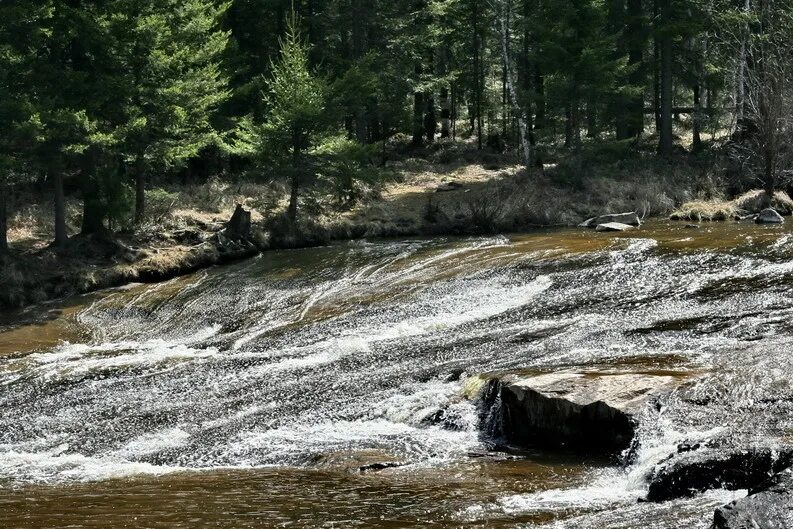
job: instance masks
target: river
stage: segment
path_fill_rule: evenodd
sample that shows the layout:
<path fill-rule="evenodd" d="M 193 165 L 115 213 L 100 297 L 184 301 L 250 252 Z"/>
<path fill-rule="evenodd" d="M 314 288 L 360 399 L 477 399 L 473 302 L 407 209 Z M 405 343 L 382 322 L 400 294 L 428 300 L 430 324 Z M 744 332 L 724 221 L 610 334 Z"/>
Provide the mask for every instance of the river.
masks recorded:
<path fill-rule="evenodd" d="M 570 228 L 511 236 L 355 241 L 320 248 L 271 252 L 250 260 L 153 285 L 132 285 L 4 316 L 0 329 L 0 528 L 260 528 L 277 527 L 695 528 L 708 528 L 714 509 L 746 491 L 714 491 L 664 503 L 643 502 L 652 468 L 681 443 L 719 437 L 736 446 L 781 446 L 790 442 L 793 368 L 793 238 L 788 228 L 722 222 L 694 230 L 675 223 L 651 222 L 635 232 L 604 234 Z M 698 400 L 672 394 L 641 417 L 638 452 L 628 466 L 562 451 L 500 452 L 479 427 L 477 404 L 463 397 L 472 375 L 513 370 L 544 372 L 570 370 L 598 373 L 662 373 L 685 378 Z M 428 419 L 442 408 L 452 420 L 440 425 Z"/>

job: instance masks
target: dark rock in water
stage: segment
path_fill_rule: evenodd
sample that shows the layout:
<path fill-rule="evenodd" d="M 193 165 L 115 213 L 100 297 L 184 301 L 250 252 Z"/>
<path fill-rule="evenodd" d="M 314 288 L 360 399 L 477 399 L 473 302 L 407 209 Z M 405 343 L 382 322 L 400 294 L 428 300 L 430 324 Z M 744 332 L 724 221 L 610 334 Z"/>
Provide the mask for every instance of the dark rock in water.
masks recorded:
<path fill-rule="evenodd" d="M 755 222 L 759 224 L 779 224 L 784 222 L 784 218 L 775 210 L 771 208 L 767 208 L 762 210 L 755 218 Z"/>
<path fill-rule="evenodd" d="M 460 380 L 465 373 L 465 368 L 459 368 L 459 367 L 451 370 L 447 373 L 444 379 L 445 382 L 455 382 Z"/>
<path fill-rule="evenodd" d="M 250 236 L 251 218 L 251 212 L 246 210 L 238 203 L 231 218 L 226 225 L 226 235 L 232 239 L 246 239 Z"/>
<path fill-rule="evenodd" d="M 395 462 L 378 462 L 365 465 L 359 467 L 359 472 L 364 472 L 384 470 L 384 469 L 401 467 L 406 465 L 405 463 Z"/>
<path fill-rule="evenodd" d="M 444 429 L 454 431 L 460 431 L 465 429 L 467 425 L 465 420 L 458 412 L 447 405 L 443 407 L 425 417 L 421 420 L 421 424 L 425 426 L 439 426 Z"/>
<path fill-rule="evenodd" d="M 721 448 L 691 447 L 671 457 L 656 468 L 651 478 L 647 500 L 659 502 L 682 497 L 688 497 L 707 490 L 721 488 L 732 490 L 756 488 L 774 474 L 793 464 L 793 449 L 778 451 L 767 448 L 756 448 L 725 453 Z"/>
<path fill-rule="evenodd" d="M 520 448 L 540 447 L 573 449 L 584 453 L 615 456 L 629 447 L 635 434 L 636 417 L 650 401 L 678 385 L 680 378 L 637 374 L 599 374 L 566 372 L 534 376 L 504 375 L 491 379 L 482 391 L 483 410 L 480 421 L 487 434 L 512 446 Z"/>
<path fill-rule="evenodd" d="M 595 229 L 595 231 L 600 232 L 612 232 L 627 231 L 636 229 L 634 226 L 617 222 L 610 222 L 608 223 L 598 224 Z"/>
<path fill-rule="evenodd" d="M 616 223 L 625 224 L 638 227 L 641 223 L 641 222 L 636 212 L 626 212 L 628 213 L 607 214 L 591 218 L 578 225 L 579 227 L 590 228 L 596 228 L 599 224 Z"/>
<path fill-rule="evenodd" d="M 698 224 L 686 224 L 685 227 L 687 229 L 699 229 L 702 227 Z"/>
<path fill-rule="evenodd" d="M 777 474 L 754 490 L 750 490 L 749 496 L 735 501 L 717 509 L 714 514 L 713 529 L 788 529 L 793 528 L 793 469 L 789 468 Z"/>

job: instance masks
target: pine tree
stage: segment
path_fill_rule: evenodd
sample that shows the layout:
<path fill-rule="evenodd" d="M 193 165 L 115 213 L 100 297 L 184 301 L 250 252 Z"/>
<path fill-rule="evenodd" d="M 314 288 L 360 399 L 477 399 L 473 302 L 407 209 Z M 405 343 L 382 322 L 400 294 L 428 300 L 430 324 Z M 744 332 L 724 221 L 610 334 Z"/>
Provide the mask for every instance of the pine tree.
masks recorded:
<path fill-rule="evenodd" d="M 152 170 L 165 171 L 181 167 L 208 146 L 222 144 L 222 137 L 214 121 L 220 105 L 229 97 L 228 80 L 220 63 L 228 44 L 229 33 L 220 29 L 220 22 L 229 3 L 210 0 L 117 0 L 108 11 L 106 23 L 116 49 L 118 72 L 114 88 L 119 90 L 116 103 L 118 123 L 112 133 L 112 140 L 124 161 L 133 172 L 135 184 L 135 220 L 140 223 L 145 217 L 145 190 L 147 177 Z"/>
<path fill-rule="evenodd" d="M 309 48 L 298 27 L 298 20 L 294 14 L 290 19 L 286 33 L 281 42 L 280 58 L 272 64 L 268 92 L 266 99 L 269 109 L 266 123 L 263 129 L 262 148 L 266 150 L 272 149 L 272 153 L 283 163 L 287 156 L 290 161 L 290 195 L 288 209 L 288 217 L 293 222 L 297 220 L 298 203 L 302 179 L 307 168 L 304 162 L 304 154 L 315 142 L 317 133 L 322 129 L 326 110 L 326 100 L 327 88 L 325 81 L 309 68 Z"/>
<path fill-rule="evenodd" d="M 94 7 L 92 3 L 75 0 L 57 1 L 52 0 L 36 3 L 34 9 L 29 9 L 29 3 L 25 2 L 26 15 L 20 22 L 27 28 L 26 36 L 14 43 L 30 59 L 21 75 L 28 90 L 26 94 L 29 106 L 28 119 L 24 127 L 31 132 L 35 140 L 27 151 L 31 161 L 47 174 L 52 183 L 54 195 L 54 246 L 63 247 L 68 240 L 65 211 L 64 176 L 66 172 L 79 173 L 79 158 L 89 148 L 91 131 L 95 126 L 89 116 L 88 108 L 95 104 L 94 94 L 97 80 L 92 74 L 93 62 L 98 59 L 87 51 L 96 39 Z M 6 7 L 12 8 L 15 2 L 9 2 Z"/>
<path fill-rule="evenodd" d="M 8 252 L 8 210 L 7 201 L 11 186 L 24 169 L 24 161 L 25 147 L 31 143 L 32 139 L 26 132 L 24 124 L 30 120 L 30 106 L 28 98 L 32 88 L 25 83 L 30 80 L 25 76 L 32 57 L 26 53 L 26 48 L 23 44 L 32 30 L 30 22 L 31 10 L 21 2 L 7 2 L 0 5 L 0 257 Z"/>

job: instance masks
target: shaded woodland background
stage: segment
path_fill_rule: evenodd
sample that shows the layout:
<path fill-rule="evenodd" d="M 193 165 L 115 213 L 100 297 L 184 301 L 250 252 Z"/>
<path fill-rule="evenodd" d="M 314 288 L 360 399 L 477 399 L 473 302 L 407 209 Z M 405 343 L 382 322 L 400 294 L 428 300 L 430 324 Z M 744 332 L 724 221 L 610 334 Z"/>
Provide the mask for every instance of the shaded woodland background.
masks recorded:
<path fill-rule="evenodd" d="M 793 112 L 793 2 L 787 0 L 268 0 L 10 0 L 0 4 L 0 250 L 8 253 L 7 218 L 31 202 L 51 199 L 53 247 L 66 247 L 74 234 L 133 232 L 181 199 L 174 186 L 212 182 L 273 184 L 275 191 L 267 208 L 288 229 L 328 208 L 348 209 L 368 197 L 367 190 L 396 177 L 388 163 L 409 157 L 429 157 L 446 163 L 465 158 L 496 166 L 508 159 L 533 175 L 564 164 L 566 170 L 550 174 L 554 185 L 576 189 L 596 166 L 619 163 L 630 172 L 649 167 L 663 187 L 678 185 L 666 176 L 678 164 L 690 165 L 694 190 L 734 194 L 761 186 L 769 202 L 775 190 L 788 186 Z M 68 226 L 66 206 L 70 199 L 81 203 L 80 227 Z"/>

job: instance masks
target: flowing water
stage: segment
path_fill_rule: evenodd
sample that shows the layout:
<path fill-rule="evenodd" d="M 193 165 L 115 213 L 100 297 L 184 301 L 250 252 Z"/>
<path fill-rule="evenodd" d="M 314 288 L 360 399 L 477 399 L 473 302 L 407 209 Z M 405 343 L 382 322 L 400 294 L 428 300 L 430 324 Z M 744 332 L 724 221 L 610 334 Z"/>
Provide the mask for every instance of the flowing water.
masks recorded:
<path fill-rule="evenodd" d="M 651 223 L 637 232 L 613 235 L 571 230 L 479 238 L 358 241 L 313 249 L 272 252 L 251 260 L 154 285 L 135 285 L 5 317 L 0 335 L 0 528 L 139 528 L 402 527 L 706 528 L 716 507 L 743 493 L 718 491 L 660 504 L 642 502 L 651 468 L 683 442 L 717 438 L 733 446 L 778 446 L 790 441 L 793 363 L 793 238 L 787 228 L 725 223 L 690 231 L 679 224 Z M 559 370 L 673 374 L 687 383 L 642 415 L 638 454 L 627 467 L 569 453 L 491 451 L 493 444 L 479 429 L 477 404 L 465 398 L 475 374 L 519 369 L 540 372 Z M 430 419 L 442 408 L 450 419 L 441 425 Z"/>

